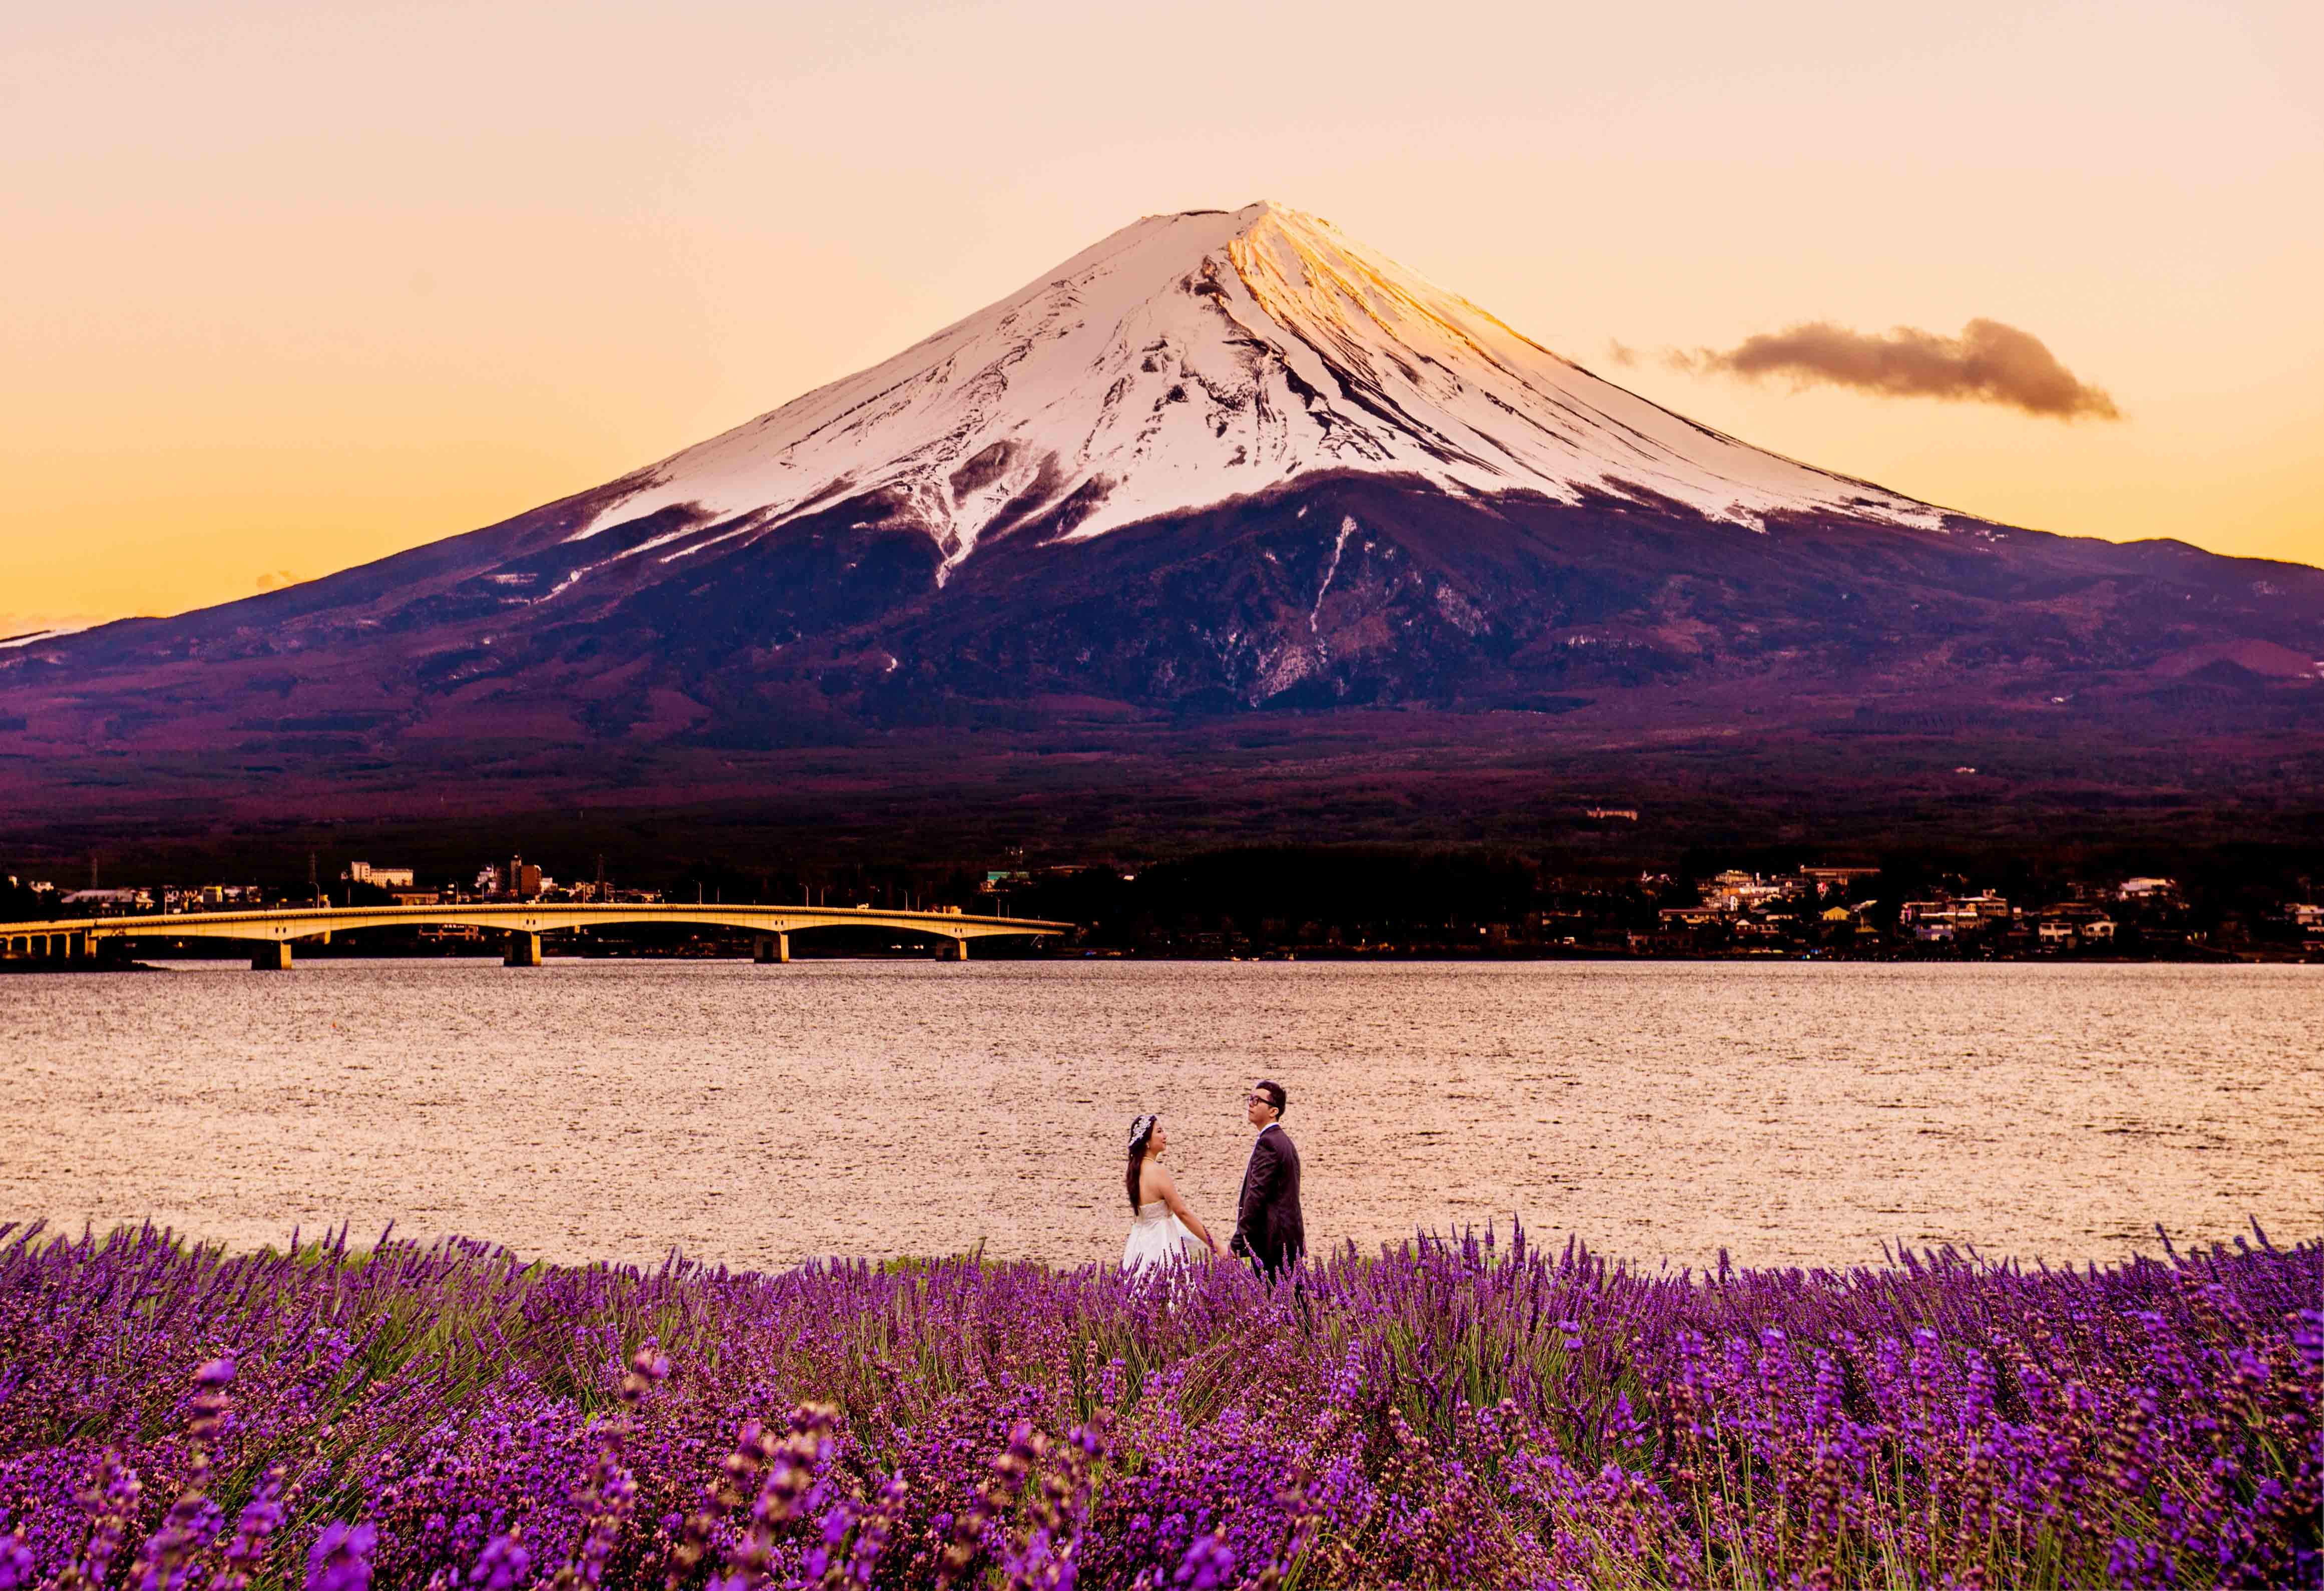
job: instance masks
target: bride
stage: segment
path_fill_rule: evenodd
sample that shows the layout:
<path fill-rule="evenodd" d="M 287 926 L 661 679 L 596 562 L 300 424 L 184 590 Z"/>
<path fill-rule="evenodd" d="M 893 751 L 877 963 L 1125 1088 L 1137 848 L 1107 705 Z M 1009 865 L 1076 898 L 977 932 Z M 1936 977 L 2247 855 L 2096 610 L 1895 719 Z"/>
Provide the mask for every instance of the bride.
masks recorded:
<path fill-rule="evenodd" d="M 1122 1259 L 1123 1269 L 1139 1272 L 1188 1258 L 1194 1244 L 1205 1245 L 1214 1256 L 1222 1253 L 1219 1244 L 1185 1205 L 1162 1157 L 1168 1141 L 1156 1115 L 1141 1115 L 1132 1124 L 1128 1148 L 1126 1191 L 1135 1214 Z"/>

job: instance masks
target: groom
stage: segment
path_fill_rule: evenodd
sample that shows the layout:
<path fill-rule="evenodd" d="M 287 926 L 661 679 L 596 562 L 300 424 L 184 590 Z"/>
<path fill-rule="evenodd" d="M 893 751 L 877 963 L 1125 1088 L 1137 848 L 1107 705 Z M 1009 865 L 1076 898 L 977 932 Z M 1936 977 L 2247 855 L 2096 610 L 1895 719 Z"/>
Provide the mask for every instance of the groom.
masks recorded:
<path fill-rule="evenodd" d="M 1250 1261 L 1263 1280 L 1270 1282 L 1297 1261 L 1305 1252 L 1304 1226 L 1299 1199 L 1300 1163 L 1296 1148 L 1279 1124 L 1288 1100 L 1284 1088 L 1272 1081 L 1260 1080 L 1246 1096 L 1247 1119 L 1258 1131 L 1242 1184 L 1231 1250 Z"/>

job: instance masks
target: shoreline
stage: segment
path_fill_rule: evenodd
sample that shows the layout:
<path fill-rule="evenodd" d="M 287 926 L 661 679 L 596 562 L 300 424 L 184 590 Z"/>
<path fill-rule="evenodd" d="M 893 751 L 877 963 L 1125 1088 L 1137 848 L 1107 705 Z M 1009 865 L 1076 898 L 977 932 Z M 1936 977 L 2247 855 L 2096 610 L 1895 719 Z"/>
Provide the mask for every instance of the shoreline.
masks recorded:
<path fill-rule="evenodd" d="M 1243 954 L 1096 950 L 986 954 L 977 961 L 998 964 L 1122 961 L 1184 964 L 1209 963 L 1412 964 L 1453 965 L 1583 962 L 1600 964 L 1808 963 L 1832 966 L 1903 966 L 2042 965 L 2069 967 L 2124 966 L 2324 966 L 2324 951 L 2124 954 L 1854 952 L 1791 950 L 1632 952 L 1568 947 L 1465 952 L 1444 947 L 1381 948 Z M 182 965 L 244 962 L 245 956 L 148 952 L 134 959 L 23 958 L 0 960 L 0 976 L 167 971 L 155 961 Z M 317 949 L 296 953 L 294 968 L 327 961 L 388 962 L 500 962 L 498 950 L 445 952 L 389 950 L 358 952 Z M 569 951 L 545 947 L 544 961 L 752 964 L 748 951 L 692 953 L 681 951 Z M 823 954 L 796 950 L 790 962 L 932 962 L 939 958 L 909 952 Z"/>
<path fill-rule="evenodd" d="M 910 1274 L 956 1266 L 994 1275 L 1028 1273 L 1058 1282 L 1105 1280 L 1120 1273 L 1120 1259 L 1107 1255 L 1073 1261 L 991 1251 L 986 1242 L 943 1253 L 829 1253 L 770 1263 L 723 1259 L 670 1245 L 657 1257 L 610 1257 L 598 1254 L 558 1255 L 455 1229 L 411 1233 L 405 1219 L 392 1219 L 371 1239 L 352 1239 L 353 1221 L 325 1224 L 319 1237 L 298 1224 L 274 1237 L 245 1241 L 209 1236 L 147 1217 L 68 1224 L 44 1217 L 0 1220 L 0 1251 L 36 1240 L 42 1246 L 152 1242 L 188 1256 L 207 1255 L 227 1263 L 290 1261 L 327 1250 L 358 1262 L 381 1252 L 454 1250 L 485 1255 L 530 1274 L 648 1274 L 675 1270 L 716 1275 L 742 1283 L 776 1285 L 797 1276 L 866 1271 L 877 1274 Z M 2120 1239 L 2110 1250 L 2073 1254 L 1999 1252 L 1973 1241 L 1879 1241 L 1859 1259 L 1821 1262 L 1731 1258 L 1728 1244 L 1689 1256 L 1612 1255 L 1570 1229 L 1536 1240 L 1528 1223 L 1513 1213 L 1480 1226 L 1416 1228 L 1401 1237 L 1366 1243 L 1345 1237 L 1306 1256 L 1309 1266 L 1397 1264 L 1446 1248 L 1506 1249 L 1517 1233 L 1519 1246 L 1572 1246 L 1639 1281 L 1713 1283 L 1719 1278 L 1799 1279 L 1816 1285 L 1851 1286 L 1916 1274 L 1933 1264 L 1960 1262 L 2000 1274 L 2103 1275 L 2161 1263 L 2258 1250 L 2324 1250 L 2324 1226 L 2286 1242 L 2250 1213 L 2206 1235 L 2175 1234 L 2156 1223 L 2141 1240 Z M 1244 1261 L 1196 1255 L 1190 1271 L 1243 1270 Z"/>

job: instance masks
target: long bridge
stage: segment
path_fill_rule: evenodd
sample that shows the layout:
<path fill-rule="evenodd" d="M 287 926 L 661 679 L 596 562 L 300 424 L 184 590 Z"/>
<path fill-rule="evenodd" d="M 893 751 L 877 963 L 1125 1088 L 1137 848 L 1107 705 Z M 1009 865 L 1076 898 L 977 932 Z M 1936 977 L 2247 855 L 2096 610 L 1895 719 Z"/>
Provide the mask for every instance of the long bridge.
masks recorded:
<path fill-rule="evenodd" d="M 757 961 L 779 963 L 790 960 L 790 936 L 796 933 L 838 927 L 891 929 L 927 939 L 949 960 L 966 961 L 970 939 L 998 935 L 1049 935 L 1072 932 L 1073 923 L 937 912 L 802 906 L 540 902 L 535 901 L 377 906 L 302 906 L 246 911 L 200 911 L 0 924 L 0 957 L 91 961 L 106 942 L 220 940 L 248 943 L 253 970 L 287 970 L 292 963 L 292 945 L 303 940 L 327 943 L 336 933 L 391 927 L 456 927 L 479 929 L 506 939 L 505 966 L 535 968 L 542 963 L 544 935 L 606 926 L 650 924 L 722 928 L 754 934 Z"/>

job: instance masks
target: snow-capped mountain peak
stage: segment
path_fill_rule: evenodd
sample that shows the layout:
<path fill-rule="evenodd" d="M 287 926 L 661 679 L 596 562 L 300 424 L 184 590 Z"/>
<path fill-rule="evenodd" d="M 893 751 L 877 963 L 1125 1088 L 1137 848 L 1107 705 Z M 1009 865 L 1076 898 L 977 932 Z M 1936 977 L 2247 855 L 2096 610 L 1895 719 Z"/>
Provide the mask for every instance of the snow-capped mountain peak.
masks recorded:
<path fill-rule="evenodd" d="M 1239 209 L 1148 216 L 1121 229 L 1022 289 L 896 355 L 639 472 L 571 539 L 676 506 L 687 522 L 620 554 L 679 561 L 716 544 L 766 534 L 798 514 L 873 493 L 885 521 L 919 524 L 939 546 L 945 575 L 991 538 L 1031 527 L 1046 538 L 1088 538 L 1157 514 L 1202 509 L 1318 471 L 1412 474 L 1467 496 L 1526 491 L 1570 501 L 1587 490 L 1673 500 L 1711 517 L 1755 527 L 1770 511 L 1820 510 L 1933 528 L 1942 514 L 1926 505 L 1754 448 L 1676 416 L 1538 346 L 1481 309 L 1301 212 L 1265 201 Z"/>

